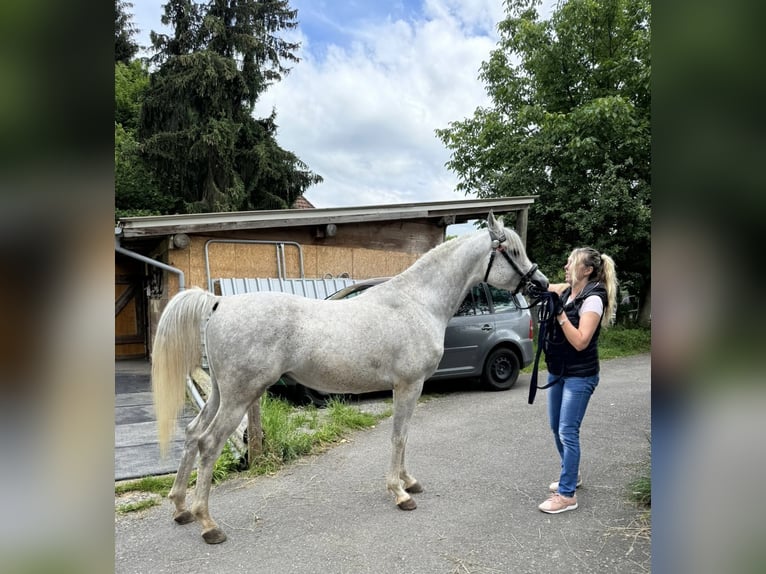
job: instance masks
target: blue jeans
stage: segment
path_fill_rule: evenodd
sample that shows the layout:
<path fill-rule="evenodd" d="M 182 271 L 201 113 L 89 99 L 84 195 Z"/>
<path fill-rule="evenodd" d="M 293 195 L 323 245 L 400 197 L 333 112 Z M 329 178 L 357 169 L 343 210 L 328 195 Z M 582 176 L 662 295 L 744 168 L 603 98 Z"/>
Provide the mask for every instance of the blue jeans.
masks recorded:
<path fill-rule="evenodd" d="M 555 383 L 548 390 L 548 410 L 550 425 L 554 435 L 556 446 L 561 458 L 561 472 L 559 480 L 559 493 L 570 498 L 575 492 L 580 459 L 580 443 L 579 439 L 580 427 L 591 396 L 599 382 L 599 376 L 595 375 L 587 377 L 564 377 L 549 374 L 548 383 Z"/>

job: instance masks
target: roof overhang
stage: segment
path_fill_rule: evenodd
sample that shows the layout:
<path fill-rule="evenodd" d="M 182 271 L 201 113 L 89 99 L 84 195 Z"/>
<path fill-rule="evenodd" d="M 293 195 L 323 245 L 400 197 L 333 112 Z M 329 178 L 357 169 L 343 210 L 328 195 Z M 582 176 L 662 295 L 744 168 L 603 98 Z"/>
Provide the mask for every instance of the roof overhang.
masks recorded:
<path fill-rule="evenodd" d="M 155 237 L 180 233 L 201 233 L 215 231 L 224 231 L 334 224 L 421 219 L 430 219 L 444 226 L 455 223 L 461 223 L 474 219 L 484 219 L 490 211 L 499 214 L 523 210 L 532 205 L 537 196 L 529 195 L 516 197 L 402 204 L 396 204 L 350 207 L 276 210 L 134 217 L 119 219 L 118 226 L 120 235 L 125 238 Z"/>

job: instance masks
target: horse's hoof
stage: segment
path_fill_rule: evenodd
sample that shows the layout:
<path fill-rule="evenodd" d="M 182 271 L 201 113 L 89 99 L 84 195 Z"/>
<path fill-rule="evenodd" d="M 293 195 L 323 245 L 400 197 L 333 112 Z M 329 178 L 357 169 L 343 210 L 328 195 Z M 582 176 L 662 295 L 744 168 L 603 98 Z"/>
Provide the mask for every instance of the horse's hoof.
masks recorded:
<path fill-rule="evenodd" d="M 410 486 L 404 489 L 409 493 L 419 493 L 423 492 L 423 489 L 420 483 L 416 481 Z"/>
<path fill-rule="evenodd" d="M 179 524 L 183 525 L 184 524 L 188 524 L 194 521 L 195 519 L 191 512 L 187 510 L 185 510 L 178 513 L 174 516 L 174 521 Z"/>
<path fill-rule="evenodd" d="M 410 498 L 397 504 L 398 507 L 402 510 L 413 510 L 417 508 L 417 505 L 414 499 Z"/>
<path fill-rule="evenodd" d="M 224 542 L 227 538 L 226 534 L 219 528 L 217 527 L 204 532 L 203 532 L 202 536 L 205 541 L 209 544 L 216 544 Z"/>

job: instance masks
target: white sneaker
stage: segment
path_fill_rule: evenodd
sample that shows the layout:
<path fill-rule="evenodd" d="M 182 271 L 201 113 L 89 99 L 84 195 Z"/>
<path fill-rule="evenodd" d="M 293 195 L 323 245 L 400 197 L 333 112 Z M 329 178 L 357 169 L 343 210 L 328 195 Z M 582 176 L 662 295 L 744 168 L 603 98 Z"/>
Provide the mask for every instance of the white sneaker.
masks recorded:
<path fill-rule="evenodd" d="M 552 482 L 549 486 L 549 490 L 552 492 L 558 492 L 559 483 L 557 480 L 556 482 Z M 582 484 L 582 478 L 580 474 L 578 473 L 576 488 L 579 488 Z"/>

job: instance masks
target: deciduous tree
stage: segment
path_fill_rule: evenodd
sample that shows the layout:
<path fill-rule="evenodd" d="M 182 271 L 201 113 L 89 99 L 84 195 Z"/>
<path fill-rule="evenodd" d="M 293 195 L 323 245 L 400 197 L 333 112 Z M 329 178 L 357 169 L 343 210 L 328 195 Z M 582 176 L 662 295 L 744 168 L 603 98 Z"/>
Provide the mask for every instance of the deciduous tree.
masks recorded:
<path fill-rule="evenodd" d="M 447 165 L 459 176 L 458 191 L 484 197 L 536 194 L 540 197 L 530 211 L 528 238 L 530 253 L 550 275 L 558 275 L 569 251 L 575 246 L 590 245 L 615 257 L 622 282 L 644 302 L 650 283 L 651 175 L 650 90 L 650 29 L 651 9 L 649 0 L 569 0 L 560 2 L 549 20 L 540 20 L 536 9 L 540 0 L 510 0 L 506 17 L 499 25 L 500 41 L 479 72 L 493 104 L 477 109 L 472 117 L 451 123 L 436 133 L 452 153 Z"/>

